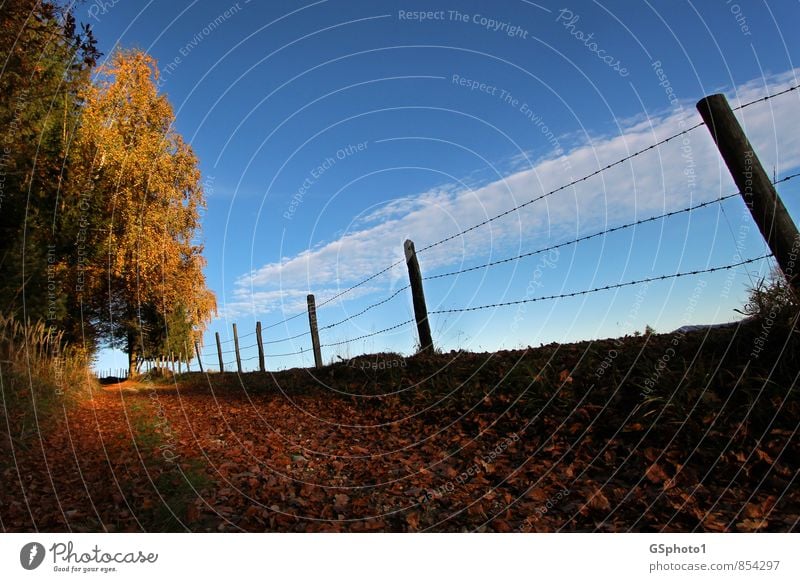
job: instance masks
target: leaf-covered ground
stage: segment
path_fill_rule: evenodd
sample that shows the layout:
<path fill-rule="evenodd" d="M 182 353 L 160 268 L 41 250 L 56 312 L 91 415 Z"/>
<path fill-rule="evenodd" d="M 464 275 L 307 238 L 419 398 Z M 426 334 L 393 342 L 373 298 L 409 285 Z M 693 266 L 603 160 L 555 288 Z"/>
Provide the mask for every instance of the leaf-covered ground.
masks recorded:
<path fill-rule="evenodd" d="M 191 374 L 172 384 L 130 383 L 98 390 L 90 401 L 68 409 L 27 443 L 10 441 L 3 451 L 0 517 L 4 531 L 524 531 L 797 531 L 800 516 L 797 377 L 797 337 L 773 330 L 758 358 L 750 358 L 761 329 L 753 325 L 736 328 L 601 341 L 486 354 L 457 352 L 399 360 L 389 353 L 313 370 L 294 370 L 272 374 Z"/>

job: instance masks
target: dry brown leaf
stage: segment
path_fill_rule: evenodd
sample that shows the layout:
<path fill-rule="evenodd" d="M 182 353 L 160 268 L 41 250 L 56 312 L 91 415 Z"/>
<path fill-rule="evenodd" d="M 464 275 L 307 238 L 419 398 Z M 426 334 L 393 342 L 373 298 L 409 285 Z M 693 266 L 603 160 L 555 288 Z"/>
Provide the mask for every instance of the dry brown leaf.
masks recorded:
<path fill-rule="evenodd" d="M 598 490 L 590 497 L 587 503 L 588 507 L 593 510 L 600 511 L 608 511 L 611 507 L 610 503 L 606 496 L 602 492 L 601 490 Z"/>
<path fill-rule="evenodd" d="M 645 475 L 648 480 L 655 484 L 661 483 L 669 479 L 669 477 L 663 469 L 657 464 L 653 463 L 647 470 Z"/>
<path fill-rule="evenodd" d="M 762 519 L 750 519 L 748 518 L 736 524 L 736 528 L 740 531 L 749 532 L 758 531 L 767 527 L 769 521 Z"/>

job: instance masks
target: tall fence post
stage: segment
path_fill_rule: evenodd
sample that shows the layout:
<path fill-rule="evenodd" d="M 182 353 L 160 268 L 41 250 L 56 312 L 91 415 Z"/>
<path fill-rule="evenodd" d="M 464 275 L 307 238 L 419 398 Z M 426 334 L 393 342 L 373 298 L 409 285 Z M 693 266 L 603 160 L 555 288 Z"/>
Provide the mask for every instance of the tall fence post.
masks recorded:
<path fill-rule="evenodd" d="M 315 368 L 322 368 L 322 363 L 321 350 L 318 332 L 315 299 L 313 294 L 309 294 L 307 297 L 308 313 L 315 364 Z"/>
<path fill-rule="evenodd" d="M 412 299 L 421 352 L 433 352 L 434 350 L 424 293 L 421 273 L 413 241 L 407 239 L 404 244 L 404 250 L 409 276 Z"/>
<path fill-rule="evenodd" d="M 707 126 L 753 218 L 796 296 L 800 297 L 800 278 L 797 273 L 797 260 L 800 249 L 800 234 L 770 180 L 747 137 L 733 113 L 724 95 L 716 94 L 704 98 L 698 102 L 696 107 Z"/>
<path fill-rule="evenodd" d="M 224 365 L 220 339 L 219 332 L 215 332 L 216 342 L 218 353 L 220 372 L 224 372 Z"/>
<path fill-rule="evenodd" d="M 262 334 L 262 328 L 261 323 L 259 320 L 256 324 L 256 336 L 258 351 L 259 368 L 260 372 L 265 372 L 265 363 L 263 343 Z"/>
<path fill-rule="evenodd" d="M 242 367 L 239 346 L 238 334 L 237 329 L 237 324 L 233 322 L 232 326 L 233 330 L 234 342 L 234 346 L 236 358 L 238 374 L 242 374 Z"/>
<path fill-rule="evenodd" d="M 199 346 L 197 341 L 194 342 L 195 351 L 197 358 L 200 371 L 202 373 L 204 372 L 203 365 L 201 357 L 201 353 L 199 349 Z"/>

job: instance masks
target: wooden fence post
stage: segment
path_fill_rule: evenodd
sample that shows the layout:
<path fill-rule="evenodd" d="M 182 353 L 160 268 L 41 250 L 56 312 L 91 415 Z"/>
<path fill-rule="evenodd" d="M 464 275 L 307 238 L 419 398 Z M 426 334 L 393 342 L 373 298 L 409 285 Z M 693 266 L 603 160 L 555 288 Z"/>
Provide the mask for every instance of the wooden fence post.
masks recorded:
<path fill-rule="evenodd" d="M 220 372 L 224 372 L 224 365 L 220 339 L 219 332 L 215 332 L 216 342 L 218 353 Z"/>
<path fill-rule="evenodd" d="M 237 329 L 237 324 L 233 322 L 232 326 L 233 330 L 234 342 L 234 346 L 236 358 L 238 374 L 242 374 L 242 367 L 239 346 L 238 334 Z"/>
<path fill-rule="evenodd" d="M 434 350 L 424 293 L 420 268 L 416 255 L 414 243 L 410 240 L 406 240 L 404 244 L 404 250 L 409 276 L 412 299 L 421 352 L 428 352 L 432 353 Z"/>
<path fill-rule="evenodd" d="M 198 360 L 198 364 L 200 369 L 200 372 L 203 373 L 204 371 L 200 353 L 199 346 L 197 341 L 194 342 L 194 343 L 196 355 Z"/>
<path fill-rule="evenodd" d="M 261 323 L 259 320 L 256 325 L 256 335 L 258 351 L 259 368 L 260 372 L 265 372 L 265 363 L 263 343 L 262 334 L 262 328 Z"/>
<path fill-rule="evenodd" d="M 800 234 L 771 182 L 747 137 L 733 113 L 724 95 L 716 94 L 704 98 L 697 103 L 697 109 L 705 122 L 745 202 L 785 277 L 796 295 L 800 298 L 800 279 L 797 272 L 797 260 L 800 249 Z"/>
<path fill-rule="evenodd" d="M 322 367 L 321 349 L 318 332 L 317 320 L 314 294 L 308 294 L 307 299 L 308 313 L 315 364 L 316 369 Z"/>

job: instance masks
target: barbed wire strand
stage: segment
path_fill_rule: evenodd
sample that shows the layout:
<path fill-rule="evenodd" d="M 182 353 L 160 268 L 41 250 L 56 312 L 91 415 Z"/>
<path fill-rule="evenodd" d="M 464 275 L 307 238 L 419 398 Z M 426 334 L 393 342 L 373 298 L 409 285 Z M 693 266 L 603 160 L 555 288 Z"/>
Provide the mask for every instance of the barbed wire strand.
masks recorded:
<path fill-rule="evenodd" d="M 423 280 L 433 280 L 470 272 L 514 261 L 561 248 L 639 225 L 687 213 L 740 196 L 739 191 L 711 200 L 681 209 L 623 224 L 595 233 L 547 247 L 479 265 L 445 273 L 423 277 Z M 779 180 L 771 182 L 775 185 L 789 181 L 800 176 L 800 172 L 788 175 Z"/>
<path fill-rule="evenodd" d="M 735 111 L 743 109 L 757 103 L 764 102 L 784 94 L 797 90 L 800 86 L 800 85 L 796 85 L 786 89 L 770 95 L 760 98 L 756 99 L 734 108 L 731 110 Z"/>
<path fill-rule="evenodd" d="M 651 145 L 636 151 L 618 160 L 608 164 L 580 178 L 576 179 L 510 209 L 500 213 L 455 234 L 451 235 L 417 250 L 418 254 L 461 236 L 527 206 L 580 183 L 598 175 L 606 171 L 669 142 L 674 139 L 690 132 L 706 124 L 702 121 Z M 738 110 L 759 102 L 764 102 L 797 89 L 797 87 L 793 87 L 750 102 L 736 108 Z"/>
<path fill-rule="evenodd" d="M 416 251 L 419 254 L 470 232 L 508 215 L 541 200 L 596 176 L 612 168 L 658 147 L 672 140 L 704 125 L 704 121 L 692 126 L 616 161 L 608 164 L 580 178 L 571 181 L 514 207 L 484 220 L 468 228 L 421 248 Z"/>
<path fill-rule="evenodd" d="M 310 331 L 306 331 L 299 334 L 285 338 L 276 340 L 272 340 L 263 342 L 264 345 L 270 345 L 284 342 L 293 340 L 308 335 L 310 335 Z"/>
<path fill-rule="evenodd" d="M 299 313 L 272 324 L 266 325 L 261 329 L 265 330 L 270 329 L 277 327 L 304 315 L 306 314 L 303 310 Z"/>
<path fill-rule="evenodd" d="M 415 321 L 414 319 L 410 319 L 392 326 L 371 333 L 341 341 L 337 342 L 323 344 L 319 347 L 330 347 L 342 345 L 352 342 L 357 341 L 364 339 L 402 327 L 406 325 Z"/>
<path fill-rule="evenodd" d="M 303 354 L 307 353 L 311 350 L 304 350 L 302 349 L 299 351 L 287 353 L 275 354 L 271 354 L 265 353 L 265 358 L 269 358 L 284 357 Z"/>
<path fill-rule="evenodd" d="M 673 211 L 660 215 L 627 223 L 588 235 L 540 249 L 520 254 L 515 256 L 493 261 L 483 264 L 454 271 L 423 277 L 423 280 L 430 280 L 443 278 L 494 266 L 533 256 L 596 238 L 600 236 L 658 220 L 689 212 L 724 201 L 728 199 L 739 195 L 738 192 L 723 197 L 685 208 Z"/>
<path fill-rule="evenodd" d="M 404 258 L 393 263 L 387 267 L 362 280 L 358 283 L 322 302 L 317 306 L 318 308 L 322 307 L 355 289 L 385 273 L 397 266 L 405 262 Z"/>
<path fill-rule="evenodd" d="M 430 244 L 416 251 L 418 254 L 445 243 L 494 221 L 549 196 L 585 181 L 610 169 L 656 148 L 676 138 L 686 134 L 706 124 L 702 121 L 694 125 L 633 153 L 625 157 L 600 168 L 578 179 L 572 181 L 526 202 L 483 221 L 460 232 Z M 403 263 L 405 259 L 400 259 L 387 267 L 375 273 L 317 305 L 318 309 L 349 293 Z M 800 84 L 781 91 L 749 102 L 736 107 L 734 111 L 743 109 L 756 103 L 769 101 L 771 99 L 798 89 Z M 306 314 L 301 312 L 282 320 L 267 325 L 262 329 L 270 329 L 287 323 Z"/>
<path fill-rule="evenodd" d="M 620 283 L 603 286 L 575 292 L 510 301 L 471 307 L 436 310 L 430 311 L 428 315 L 456 313 L 475 311 L 492 308 L 503 307 L 549 300 L 567 298 L 631 286 L 639 284 L 721 271 L 756 262 L 771 257 L 771 253 L 758 257 L 723 266 L 677 273 L 646 278 Z"/>
<path fill-rule="evenodd" d="M 370 305 L 359 312 L 339 321 L 319 328 L 319 331 L 330 329 L 360 316 L 374 308 L 387 303 L 396 297 L 402 292 L 410 288 L 408 284 L 400 288 L 386 298 Z"/>
<path fill-rule="evenodd" d="M 389 271 L 395 267 L 403 263 L 404 259 L 395 262 L 383 269 L 369 276 L 350 287 L 317 304 L 316 307 L 318 309 L 332 302 L 350 292 L 373 280 L 383 274 Z M 301 312 L 285 319 L 266 326 L 262 329 L 270 329 L 279 326 L 299 317 L 305 315 L 305 312 Z"/>

